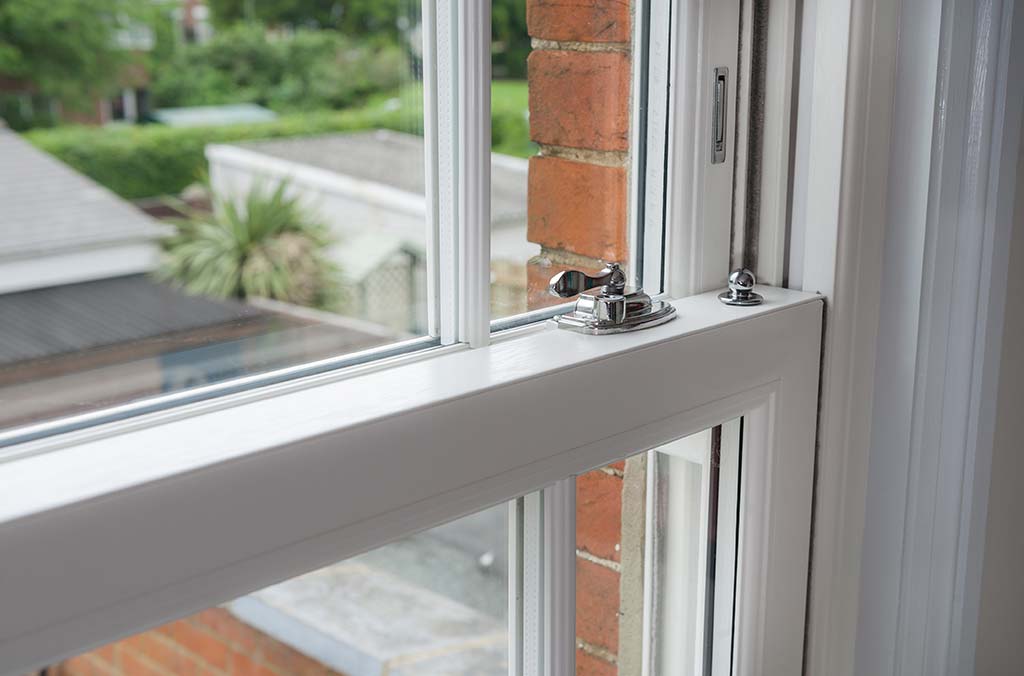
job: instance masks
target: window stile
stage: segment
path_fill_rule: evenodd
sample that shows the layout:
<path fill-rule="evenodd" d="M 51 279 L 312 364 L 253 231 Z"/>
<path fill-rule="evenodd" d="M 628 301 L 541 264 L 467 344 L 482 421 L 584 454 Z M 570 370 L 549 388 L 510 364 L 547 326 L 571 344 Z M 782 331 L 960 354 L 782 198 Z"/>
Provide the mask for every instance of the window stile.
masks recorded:
<path fill-rule="evenodd" d="M 521 607 L 522 611 L 519 621 L 522 628 L 522 639 L 518 653 L 521 667 L 519 672 L 509 672 L 513 676 L 543 676 L 543 655 L 545 618 L 543 610 L 543 558 L 544 554 L 543 523 L 543 500 L 542 491 L 538 490 L 521 497 L 523 507 L 521 524 L 522 536 L 522 547 L 521 551 L 522 573 L 521 582 L 523 602 Z"/>
<path fill-rule="evenodd" d="M 508 608 L 506 621 L 508 636 L 508 676 L 524 676 L 524 617 L 525 539 L 525 503 L 527 498 L 521 497 L 510 501 L 508 505 Z"/>
<path fill-rule="evenodd" d="M 543 607 L 543 668 L 539 676 L 558 676 L 575 673 L 576 625 L 575 621 L 576 609 L 575 582 L 576 572 L 576 519 L 576 485 L 575 476 L 557 482 L 542 491 L 543 557 L 541 592 Z"/>
<path fill-rule="evenodd" d="M 658 509 L 657 493 L 659 478 L 661 457 L 656 450 L 649 450 L 647 454 L 647 470 L 645 492 L 645 514 L 643 588 L 644 592 L 641 643 L 641 676 L 651 676 L 657 673 L 656 650 L 655 640 L 657 633 L 659 588 L 657 582 L 658 551 L 661 544 L 657 529 Z"/>
<path fill-rule="evenodd" d="M 430 0 L 433 18 L 433 64 L 424 63 L 425 76 L 432 71 L 436 83 L 433 87 L 436 141 L 432 150 L 437 155 L 432 166 L 436 173 L 435 196 L 437 207 L 437 226 L 439 330 L 442 344 L 462 342 L 476 348 L 488 344 L 490 329 L 490 78 L 490 3 L 461 3 L 454 0 Z M 427 2 L 423 14 L 427 20 Z"/>
<path fill-rule="evenodd" d="M 443 267 L 440 256 L 440 177 L 438 125 L 440 116 L 438 93 L 438 52 L 437 9 L 435 0 L 421 0 L 422 43 L 424 157 L 424 187 L 426 223 L 427 315 L 427 328 L 430 336 L 441 336 L 441 306 L 447 296 L 440 293 L 440 271 Z"/>
<path fill-rule="evenodd" d="M 459 342 L 459 314 L 457 192 L 459 167 L 458 154 L 457 112 L 459 88 L 457 83 L 458 67 L 457 31 L 455 26 L 456 9 L 454 0 L 425 0 L 424 5 L 424 19 L 430 21 L 433 32 L 432 49 L 424 52 L 424 77 L 433 76 L 432 88 L 436 97 L 432 113 L 434 117 L 432 126 L 435 136 L 433 152 L 436 156 L 435 164 L 428 165 L 428 172 L 437 172 L 434 186 L 437 209 L 438 293 L 438 309 L 439 333 L 442 345 L 449 345 Z M 434 58 L 432 64 L 427 63 L 427 56 Z M 425 31 L 424 40 L 426 44 L 429 38 Z M 427 11 L 428 4 L 432 11 L 429 17 Z"/>
<path fill-rule="evenodd" d="M 752 171 L 757 172 L 758 152 L 757 141 L 751 138 L 752 124 L 751 113 L 753 82 L 756 76 L 753 70 L 755 58 L 754 40 L 755 30 L 754 26 L 755 14 L 758 10 L 753 3 L 744 3 L 740 10 L 739 48 L 735 73 L 730 73 L 734 82 L 735 100 L 729 99 L 729 113 L 735 112 L 735 119 L 728 122 L 734 131 L 733 149 L 727 153 L 733 158 L 735 186 L 732 192 L 732 214 L 730 228 L 732 233 L 730 245 L 730 268 L 747 267 L 757 258 L 756 247 L 749 246 L 747 234 L 756 237 L 757 218 L 750 219 L 747 184 Z"/>
<path fill-rule="evenodd" d="M 456 26 L 458 54 L 457 73 L 457 225 L 459 324 L 460 340 L 474 347 L 487 345 L 490 332 L 490 264 L 491 116 L 491 6 L 489 2 L 459 2 Z"/>
<path fill-rule="evenodd" d="M 518 575 L 510 577 L 510 612 L 509 617 L 510 647 L 509 676 L 553 676 L 575 673 L 575 620 L 576 607 L 575 588 L 576 532 L 575 509 L 576 486 L 575 477 L 570 477 L 527 495 L 512 503 L 512 540 L 516 540 L 516 550 L 510 549 L 510 562 L 514 551 L 519 554 Z M 516 616 L 512 612 L 515 595 L 521 595 L 521 601 L 515 604 Z"/>
<path fill-rule="evenodd" d="M 741 511 L 739 501 L 719 497 L 716 530 L 716 547 L 713 597 L 707 601 L 713 604 L 713 622 L 705 628 L 711 633 L 711 649 L 705 659 L 710 659 L 711 675 L 716 676 L 729 676 L 732 672 L 733 651 L 734 645 L 733 631 L 735 600 L 735 585 L 738 543 L 737 538 L 738 522 Z M 742 419 L 735 419 L 721 425 L 718 491 L 718 496 L 740 496 L 741 453 L 735 452 L 742 448 Z"/>
<path fill-rule="evenodd" d="M 767 284 L 784 285 L 788 276 L 786 251 L 789 215 L 791 210 L 790 179 L 792 160 L 792 139 L 794 135 L 795 78 L 794 61 L 796 57 L 799 3 L 795 0 L 769 3 L 765 73 L 765 81 L 772 83 L 772 88 L 765 98 L 762 136 L 763 142 L 761 162 L 757 268 L 757 278 Z"/>
<path fill-rule="evenodd" d="M 697 0 L 682 0 L 673 6 L 669 85 L 672 99 L 667 144 L 668 150 L 665 217 L 666 225 L 666 289 L 672 297 L 683 297 L 719 287 L 726 281 L 729 269 L 735 134 L 737 54 L 739 18 L 739 2 L 704 3 Z M 725 162 L 712 165 L 710 147 L 711 111 L 715 67 L 728 67 Z"/>
<path fill-rule="evenodd" d="M 630 202 L 629 235 L 630 269 L 648 293 L 665 290 L 664 273 L 666 146 L 668 127 L 668 88 L 671 35 L 670 31 L 671 3 L 664 0 L 637 3 L 633 36 L 634 54 L 632 78 L 634 90 L 631 114 L 630 148 L 634 149 L 630 182 Z"/>

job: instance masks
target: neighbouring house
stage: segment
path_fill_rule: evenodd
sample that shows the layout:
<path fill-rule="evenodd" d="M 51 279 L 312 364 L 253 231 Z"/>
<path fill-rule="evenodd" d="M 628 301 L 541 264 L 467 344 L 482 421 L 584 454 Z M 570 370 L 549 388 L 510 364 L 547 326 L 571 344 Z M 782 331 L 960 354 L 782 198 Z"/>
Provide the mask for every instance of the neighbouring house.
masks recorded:
<path fill-rule="evenodd" d="M 5 337 L 0 349 L 0 426 L 11 426 L 100 407 L 354 351 L 393 341 L 397 334 L 381 327 L 279 303 L 208 298 L 186 294 L 150 277 L 159 260 L 159 242 L 171 229 L 11 132 L 0 128 L 0 320 Z"/>
<path fill-rule="evenodd" d="M 181 39 L 187 43 L 205 43 L 213 36 L 213 27 L 211 21 L 210 11 L 204 0 L 182 0 L 180 7 L 175 9 L 174 14 Z"/>
<path fill-rule="evenodd" d="M 273 187 L 283 181 L 330 225 L 339 242 L 333 252 L 351 287 L 356 316 L 411 332 L 422 332 L 426 316 L 426 211 L 423 138 L 387 129 L 208 146 L 206 150 L 213 192 L 220 197 L 239 200 L 258 184 Z M 526 264 L 541 248 L 527 240 L 527 160 L 492 153 L 492 316 L 506 316 L 526 310 Z"/>
<path fill-rule="evenodd" d="M 0 126 L 0 208 L 0 294 L 57 286 L 149 272 L 158 264 L 159 240 L 172 232 L 171 228 L 151 218 L 97 183 Z"/>
<path fill-rule="evenodd" d="M 119 71 L 115 89 L 94 98 L 83 108 L 68 108 L 61 101 L 39 94 L 34 82 L 0 76 L 0 113 L 21 122 L 13 125 L 18 129 L 57 122 L 68 122 L 96 125 L 118 122 L 132 123 L 148 119 L 151 114 L 151 101 L 148 86 L 151 78 L 142 56 L 153 50 L 156 40 L 153 29 L 142 23 L 132 23 L 117 31 L 114 40 L 118 48 L 135 56 Z M 180 4 L 171 11 L 177 38 L 186 43 L 205 43 L 214 35 L 210 12 L 204 0 L 180 0 Z"/>
<path fill-rule="evenodd" d="M 40 94 L 35 82 L 20 78 L 6 77 L 0 72 L 0 115 L 12 126 L 19 129 L 63 123 L 101 125 L 116 122 L 133 123 L 148 118 L 150 107 L 149 83 L 150 74 L 145 64 L 144 55 L 151 51 L 155 44 L 153 30 L 145 24 L 135 23 L 117 31 L 113 38 L 117 48 L 132 55 L 116 74 L 116 84 L 109 90 L 100 92 L 82 105 L 67 106 L 65 101 Z"/>

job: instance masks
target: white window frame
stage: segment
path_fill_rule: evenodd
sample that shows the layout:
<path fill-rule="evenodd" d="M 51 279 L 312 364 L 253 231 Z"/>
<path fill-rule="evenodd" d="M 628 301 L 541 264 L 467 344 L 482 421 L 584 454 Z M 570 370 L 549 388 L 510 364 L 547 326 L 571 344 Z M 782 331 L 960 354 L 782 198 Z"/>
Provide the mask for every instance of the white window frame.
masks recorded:
<path fill-rule="evenodd" d="M 595 338 L 546 326 L 523 337 L 304 388 L 284 383 L 277 392 L 252 392 L 241 402 L 207 401 L 171 414 L 116 424 L 38 443 L 37 451 L 1 467 L 6 491 L 0 504 L 0 540 L 4 553 L 0 584 L 5 607 L 18 610 L 0 614 L 0 651 L 3 673 L 22 671 L 199 610 L 633 454 L 744 415 L 746 424 L 738 585 L 736 673 L 799 673 L 802 658 L 822 303 L 816 295 L 766 287 L 766 305 L 747 309 L 725 308 L 713 292 L 675 301 L 680 318 L 644 332 Z M 570 641 L 559 654 L 545 654 L 546 674 L 565 673 L 558 665 L 571 665 L 574 646 Z M 565 618 L 565 607 L 553 603 L 552 616 Z M 574 552 L 574 542 L 565 535 L 561 551 Z"/>
<path fill-rule="evenodd" d="M 1002 0 L 910 4 L 871 0 L 804 1 L 789 285 L 823 293 L 829 308 L 823 350 L 812 572 L 808 603 L 806 673 L 835 675 L 907 673 L 968 674 L 973 669 L 992 439 L 1007 275 L 1012 273 L 1007 255 L 1017 181 L 1016 160 L 1024 96 L 1024 19 L 1020 4 Z"/>
<path fill-rule="evenodd" d="M 743 420 L 734 419 L 719 426 L 720 453 L 717 463 L 719 474 L 715 544 L 713 597 L 711 601 L 712 619 L 708 625 L 708 546 L 711 539 L 709 517 L 711 505 L 712 428 L 685 438 L 648 453 L 646 533 L 644 565 L 643 648 L 643 674 L 676 673 L 709 674 L 713 676 L 730 676 L 733 672 L 734 601 L 736 588 L 736 568 Z M 713 639 L 711 653 L 706 652 L 708 632 Z M 669 531 L 683 531 L 686 541 Z M 667 487 L 661 479 L 667 470 Z"/>
<path fill-rule="evenodd" d="M 317 374 L 19 444 L 0 468 L 0 548 L 5 554 L 0 576 L 0 609 L 0 673 L 19 673 L 230 599 L 479 509 L 542 489 L 546 505 L 536 526 L 543 550 L 533 589 L 526 589 L 520 613 L 534 613 L 533 633 L 516 623 L 511 661 L 524 674 L 570 674 L 575 653 L 571 476 L 742 416 L 745 423 L 737 584 L 735 674 L 800 673 L 803 654 L 822 304 L 816 295 L 766 287 L 766 305 L 742 309 L 722 306 L 713 292 L 675 300 L 680 317 L 665 325 L 633 334 L 588 338 L 543 323 L 509 331 L 492 342 L 488 324 L 489 199 L 489 4 L 424 0 L 425 58 L 427 117 L 426 145 L 437 238 L 429 243 L 431 320 L 443 347 Z M 670 137 L 666 290 L 683 296 L 717 286 L 728 270 L 729 236 L 707 215 L 721 212 L 719 200 L 700 199 L 713 178 L 683 130 L 704 125 L 709 97 L 708 68 L 725 4 L 684 0 L 675 20 L 697 32 L 673 45 L 665 81 L 676 83 L 675 117 L 661 121 Z M 450 60 L 462 68 L 438 68 Z"/>

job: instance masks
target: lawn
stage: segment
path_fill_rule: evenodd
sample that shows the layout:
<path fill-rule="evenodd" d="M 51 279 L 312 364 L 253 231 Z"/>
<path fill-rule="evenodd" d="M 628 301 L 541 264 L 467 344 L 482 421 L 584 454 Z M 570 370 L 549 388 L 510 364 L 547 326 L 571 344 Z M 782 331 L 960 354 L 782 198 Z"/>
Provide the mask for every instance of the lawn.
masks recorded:
<path fill-rule="evenodd" d="M 492 103 L 492 110 L 497 112 L 504 111 L 516 111 L 526 116 L 528 112 L 528 88 L 526 80 L 502 80 L 493 82 L 491 87 Z"/>

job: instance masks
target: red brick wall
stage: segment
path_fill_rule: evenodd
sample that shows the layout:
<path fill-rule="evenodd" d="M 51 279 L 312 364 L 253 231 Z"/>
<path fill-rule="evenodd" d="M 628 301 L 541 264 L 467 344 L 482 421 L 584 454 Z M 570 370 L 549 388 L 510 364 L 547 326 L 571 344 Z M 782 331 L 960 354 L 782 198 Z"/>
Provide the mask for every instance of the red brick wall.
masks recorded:
<path fill-rule="evenodd" d="M 577 477 L 576 542 L 576 596 L 577 676 L 603 676 L 607 674 L 630 676 L 638 673 L 640 653 L 639 628 L 641 623 L 643 559 L 643 487 L 645 483 L 646 464 L 641 457 L 594 470 Z M 633 487 L 632 491 L 627 489 L 627 481 Z"/>
<path fill-rule="evenodd" d="M 584 0 L 569 4 L 559 0 L 527 0 L 527 23 L 534 47 L 528 62 L 530 125 L 531 138 L 539 145 L 539 153 L 529 161 L 528 240 L 541 245 L 542 251 L 528 266 L 529 305 L 534 308 L 559 302 L 547 294 L 547 282 L 553 274 L 569 266 L 592 271 L 602 268 L 602 261 L 626 260 L 628 139 L 630 102 L 630 3 L 625 0 Z"/>
<path fill-rule="evenodd" d="M 245 624 L 223 609 L 214 608 L 67 660 L 49 671 L 56 676 L 336 676 L 336 672 Z"/>

